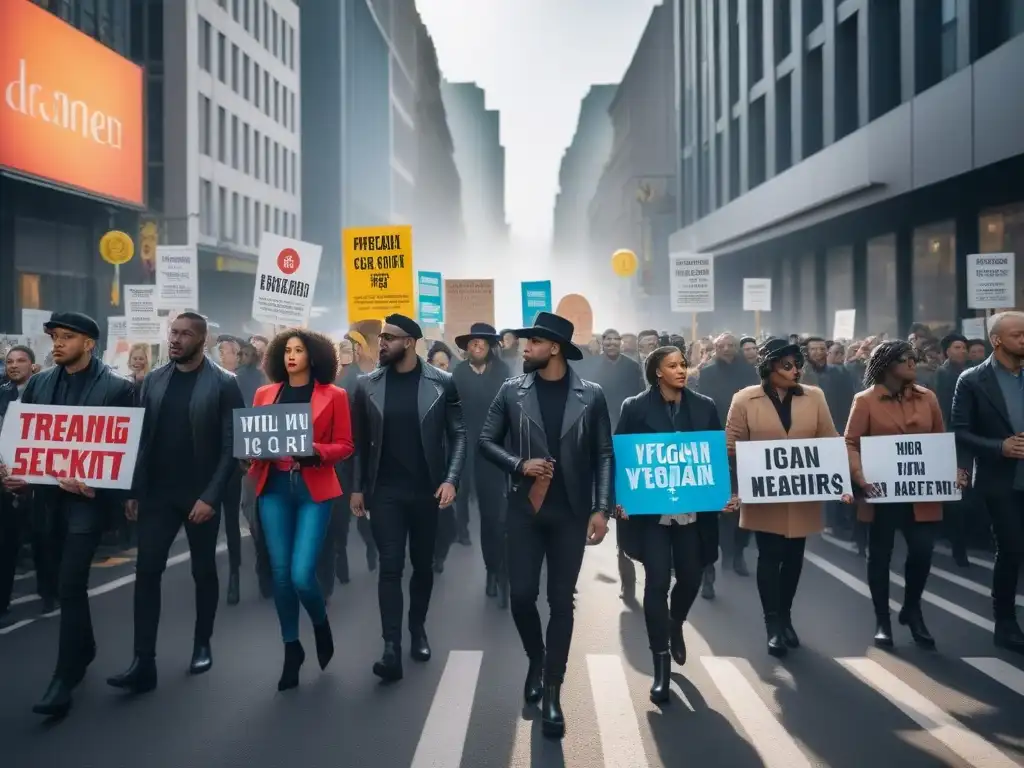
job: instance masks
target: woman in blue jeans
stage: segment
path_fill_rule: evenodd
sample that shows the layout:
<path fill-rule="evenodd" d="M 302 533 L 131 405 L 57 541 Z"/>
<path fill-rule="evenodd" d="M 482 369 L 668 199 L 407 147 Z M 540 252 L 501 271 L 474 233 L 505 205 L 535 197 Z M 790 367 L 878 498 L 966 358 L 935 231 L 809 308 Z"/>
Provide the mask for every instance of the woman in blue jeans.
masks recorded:
<path fill-rule="evenodd" d="M 299 638 L 299 607 L 301 602 L 312 622 L 319 665 L 324 670 L 335 652 L 324 599 L 316 577 L 316 567 L 329 525 L 333 500 L 343 494 L 334 465 L 352 455 L 354 448 L 347 392 L 334 385 L 338 364 L 337 351 L 329 337 L 304 329 L 287 329 L 276 336 L 268 346 L 263 367 L 271 383 L 257 390 L 253 407 L 309 404 L 312 423 L 312 454 L 253 461 L 250 470 L 258 494 L 259 518 L 272 572 L 274 598 L 285 646 L 284 668 L 277 689 L 281 691 L 297 687 L 305 653 Z"/>

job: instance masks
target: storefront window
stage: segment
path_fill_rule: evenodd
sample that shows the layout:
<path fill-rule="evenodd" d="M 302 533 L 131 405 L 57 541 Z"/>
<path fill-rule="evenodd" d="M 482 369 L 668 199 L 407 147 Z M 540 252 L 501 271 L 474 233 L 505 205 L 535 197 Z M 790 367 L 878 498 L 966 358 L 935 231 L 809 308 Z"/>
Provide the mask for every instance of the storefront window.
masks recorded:
<path fill-rule="evenodd" d="M 983 211 L 979 221 L 980 241 L 980 253 L 1007 253 L 1024 254 L 1024 203 L 1018 203 L 1009 206 Z M 1016 306 L 1002 309 L 1015 309 L 1024 306 L 1024 265 L 1018 258 L 1015 268 L 1016 291 L 1015 289 Z"/>
<path fill-rule="evenodd" d="M 834 326 L 835 311 L 855 308 L 853 293 L 853 246 L 839 246 L 828 249 L 826 255 L 826 278 L 825 303 L 826 313 L 825 318 L 827 334 L 831 334 Z"/>
<path fill-rule="evenodd" d="M 797 297 L 799 311 L 794 313 L 794 319 L 798 321 L 797 326 L 791 332 L 803 335 L 812 334 L 820 334 L 818 311 L 818 297 L 816 287 L 816 258 L 814 253 L 805 253 L 800 257 L 799 278 L 799 293 Z"/>
<path fill-rule="evenodd" d="M 926 324 L 939 336 L 959 326 L 956 301 L 955 254 L 956 249 L 955 222 L 950 220 L 921 227 L 915 230 L 913 236 L 912 288 L 914 304 L 913 321 Z"/>
<path fill-rule="evenodd" d="M 894 339 L 898 334 L 896 279 L 896 234 L 889 234 L 869 240 L 867 244 L 867 289 L 866 322 L 867 332 L 871 335 L 885 334 Z"/>

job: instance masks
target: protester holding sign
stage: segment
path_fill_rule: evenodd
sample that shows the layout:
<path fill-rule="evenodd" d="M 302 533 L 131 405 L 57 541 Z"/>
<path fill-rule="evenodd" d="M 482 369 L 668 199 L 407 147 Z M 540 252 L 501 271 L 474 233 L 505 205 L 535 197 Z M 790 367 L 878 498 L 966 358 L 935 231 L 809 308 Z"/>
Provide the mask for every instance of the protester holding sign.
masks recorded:
<path fill-rule="evenodd" d="M 867 388 L 855 396 L 845 434 L 849 455 L 852 481 L 868 500 L 876 501 L 885 496 L 899 495 L 901 486 L 908 485 L 907 479 L 920 476 L 924 469 L 918 442 L 904 441 L 897 443 L 898 462 L 889 471 L 897 477 L 894 482 L 881 483 L 882 478 L 874 474 L 866 476 L 862 454 L 862 439 L 877 436 L 944 434 L 945 430 L 938 400 L 934 393 L 916 383 L 916 356 L 912 346 L 905 340 L 884 341 L 872 351 L 865 376 Z M 889 604 L 890 565 L 896 530 L 901 531 L 907 547 L 904 599 L 898 622 L 908 627 L 916 644 L 930 649 L 936 644 L 923 620 L 921 601 L 930 570 L 935 535 L 942 513 L 942 502 L 895 499 L 898 503 L 858 505 L 858 519 L 870 524 L 867 571 L 870 590 L 876 617 L 874 645 L 887 648 L 894 646 Z M 946 479 L 951 487 L 959 480 L 953 463 L 953 473 Z M 951 449 L 948 456 L 952 462 L 955 454 Z"/>
<path fill-rule="evenodd" d="M 313 623 L 318 662 L 323 671 L 334 654 L 333 637 L 317 575 L 317 564 L 330 522 L 333 500 L 343 494 L 334 465 L 352 455 L 354 448 L 348 393 L 333 384 L 338 368 L 337 351 L 332 341 L 322 334 L 302 329 L 287 329 L 276 336 L 268 347 L 263 368 L 272 382 L 256 391 L 254 407 L 308 404 L 312 410 L 312 444 L 307 448 L 294 441 L 294 455 L 255 459 L 250 470 L 259 500 L 259 518 L 273 577 L 275 603 L 285 648 L 284 666 L 278 685 L 279 692 L 296 687 L 305 654 L 299 638 L 299 607 L 300 601 Z"/>
<path fill-rule="evenodd" d="M 805 359 L 799 347 L 782 339 L 769 339 L 759 350 L 758 373 L 762 383 L 742 389 L 734 395 L 728 414 L 726 428 L 730 455 L 736 456 L 738 443 L 746 441 L 788 441 L 838 437 L 822 389 L 799 383 Z M 741 506 L 740 527 L 755 532 L 758 545 L 757 582 L 768 634 L 767 649 L 772 656 L 781 657 L 800 645 L 791 620 L 791 610 L 802 570 L 806 536 L 822 531 L 822 505 L 820 501 L 799 501 L 809 488 L 799 489 L 795 479 L 774 494 L 784 500 L 758 504 L 746 502 Z M 793 468 L 794 476 L 805 478 L 807 459 L 814 459 L 814 450 L 795 451 L 793 456 L 780 448 L 772 454 L 777 465 Z M 828 485 L 832 484 L 834 472 L 827 474 Z M 738 483 L 741 467 L 732 475 Z"/>
<path fill-rule="evenodd" d="M 649 643 L 653 655 L 654 677 L 649 696 L 654 703 L 665 703 L 670 697 L 671 661 L 684 666 L 687 656 L 682 627 L 700 589 L 704 567 L 715 562 L 718 550 L 718 509 L 678 514 L 633 514 L 620 504 L 616 507 L 621 548 L 642 563 L 646 573 L 643 604 Z M 681 350 L 672 345 L 655 349 L 645 360 L 645 375 L 650 387 L 647 391 L 624 400 L 615 435 L 720 432 L 722 427 L 713 399 L 686 389 L 687 362 Z M 719 481 L 728 495 L 728 466 L 717 467 L 712 487 Z M 676 579 L 669 604 L 669 590 L 673 569 Z M 681 495 L 688 493 L 684 484 L 677 492 Z"/>

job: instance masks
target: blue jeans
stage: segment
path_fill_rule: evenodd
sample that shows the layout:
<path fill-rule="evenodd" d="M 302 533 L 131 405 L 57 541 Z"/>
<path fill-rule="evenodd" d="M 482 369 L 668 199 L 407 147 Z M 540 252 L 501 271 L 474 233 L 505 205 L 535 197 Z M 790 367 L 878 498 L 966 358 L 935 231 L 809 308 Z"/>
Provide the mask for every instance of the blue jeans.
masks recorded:
<path fill-rule="evenodd" d="M 259 514 L 271 568 L 275 604 L 284 642 L 296 641 L 299 637 L 299 602 L 304 606 L 314 625 L 319 625 L 326 621 L 326 607 L 316 576 L 317 563 L 327 532 L 331 514 L 331 500 L 317 503 L 311 499 L 307 486 L 299 473 L 290 473 L 271 468 L 259 502 Z"/>

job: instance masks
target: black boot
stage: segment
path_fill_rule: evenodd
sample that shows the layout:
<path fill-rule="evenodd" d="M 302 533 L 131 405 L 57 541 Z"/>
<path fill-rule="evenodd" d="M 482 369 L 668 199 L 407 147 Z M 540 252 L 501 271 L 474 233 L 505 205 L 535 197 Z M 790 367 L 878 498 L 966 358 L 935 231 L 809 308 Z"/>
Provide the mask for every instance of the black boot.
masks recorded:
<path fill-rule="evenodd" d="M 544 662 L 543 657 L 536 659 L 531 659 L 529 663 L 528 671 L 524 685 L 523 693 L 524 701 L 528 704 L 535 704 L 541 701 L 544 692 L 543 683 L 543 676 Z"/>
<path fill-rule="evenodd" d="M 790 649 L 796 649 L 800 647 L 800 640 L 793 626 L 790 614 L 787 612 L 780 616 L 780 633 L 785 644 Z"/>
<path fill-rule="evenodd" d="M 683 621 L 673 621 L 670 627 L 670 644 L 671 658 L 680 666 L 684 666 L 687 659 L 687 652 L 683 632 Z"/>
<path fill-rule="evenodd" d="M 873 639 L 875 646 L 881 648 L 892 648 L 894 645 L 891 617 L 887 615 L 876 617 L 876 628 Z"/>
<path fill-rule="evenodd" d="M 411 642 L 410 655 L 413 660 L 421 662 L 429 661 L 431 657 L 431 649 L 424 626 L 418 626 L 410 627 L 410 636 Z"/>
<path fill-rule="evenodd" d="M 239 573 L 237 569 L 232 569 L 229 574 L 226 600 L 228 605 L 237 605 L 240 600 L 240 594 Z"/>
<path fill-rule="evenodd" d="M 128 690 L 133 693 L 140 694 L 154 690 L 157 686 L 157 670 L 154 658 L 150 657 L 146 658 L 135 656 L 129 668 L 122 673 L 108 678 L 106 684 L 119 689 Z"/>
<path fill-rule="evenodd" d="M 777 614 L 770 614 L 765 617 L 767 636 L 767 649 L 769 654 L 777 658 L 781 658 L 787 656 L 788 648 L 782 635 L 781 626 L 781 622 Z"/>
<path fill-rule="evenodd" d="M 496 574 L 488 572 L 486 576 L 485 594 L 489 597 L 496 597 L 498 593 L 498 578 Z"/>
<path fill-rule="evenodd" d="M 922 613 L 919 605 L 909 609 L 905 606 L 900 612 L 898 619 L 901 625 L 907 626 L 910 631 L 915 644 L 921 648 L 930 650 L 935 648 L 935 641 L 924 622 Z"/>
<path fill-rule="evenodd" d="M 211 648 L 208 642 L 196 642 L 194 648 L 189 669 L 189 673 L 193 675 L 198 675 L 208 672 L 212 666 L 212 655 Z"/>
<path fill-rule="evenodd" d="M 1024 633 L 1021 629 L 1015 618 L 996 619 L 993 638 L 995 646 L 1018 653 L 1024 653 Z"/>
<path fill-rule="evenodd" d="M 295 688 L 299 685 L 299 679 L 300 669 L 305 660 L 305 653 L 300 641 L 285 642 L 285 654 L 283 670 L 277 686 L 279 692 Z"/>
<path fill-rule="evenodd" d="M 565 730 L 565 724 L 560 699 L 561 682 L 555 682 L 547 681 L 544 686 L 542 705 L 542 732 L 545 737 L 554 738 L 563 738 Z"/>
<path fill-rule="evenodd" d="M 382 658 L 373 664 L 373 673 L 386 682 L 395 682 L 401 680 L 403 676 L 401 649 L 399 644 L 391 642 L 386 642 Z"/>
<path fill-rule="evenodd" d="M 60 677 L 55 675 L 51 681 L 41 700 L 33 706 L 32 711 L 36 714 L 51 717 L 62 717 L 66 715 L 72 706 L 71 688 Z"/>
<path fill-rule="evenodd" d="M 318 661 L 321 671 L 325 669 L 332 659 L 335 650 L 332 632 L 329 621 L 326 617 L 322 624 L 314 625 L 314 629 L 315 643 Z"/>
<path fill-rule="evenodd" d="M 650 700 L 656 704 L 663 704 L 668 702 L 670 698 L 671 666 L 672 660 L 668 652 L 653 653 L 653 663 L 654 669 L 653 680 L 650 692 Z"/>

